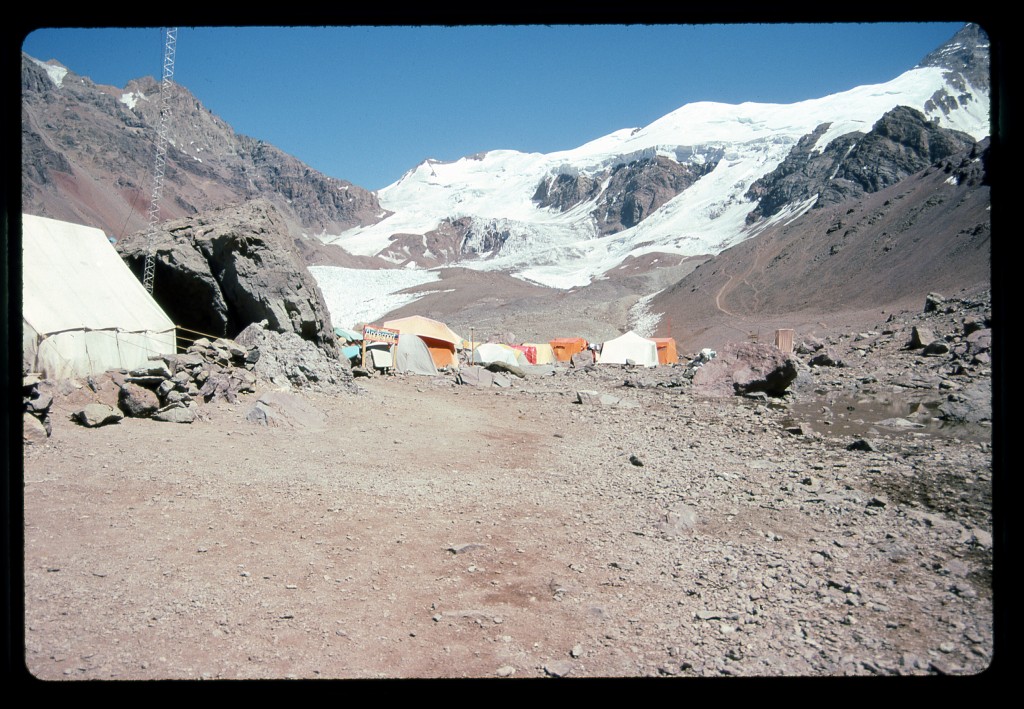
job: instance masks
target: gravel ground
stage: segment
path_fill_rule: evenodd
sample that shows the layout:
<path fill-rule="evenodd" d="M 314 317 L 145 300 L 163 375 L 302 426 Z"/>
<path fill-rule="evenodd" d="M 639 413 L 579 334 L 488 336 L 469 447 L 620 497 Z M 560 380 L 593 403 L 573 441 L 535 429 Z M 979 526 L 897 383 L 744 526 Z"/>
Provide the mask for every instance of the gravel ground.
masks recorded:
<path fill-rule="evenodd" d="M 53 434 L 44 444 L 27 445 L 24 457 L 24 666 L 40 680 L 279 679 L 979 675 L 992 664 L 994 650 L 991 416 L 976 411 L 969 425 L 951 426 L 932 415 L 950 393 L 990 386 L 991 372 L 982 362 L 951 376 L 949 357 L 926 357 L 903 349 L 908 323 L 834 337 L 830 343 L 847 367 L 807 367 L 782 401 L 695 396 L 681 366 L 638 371 L 614 366 L 557 370 L 553 376 L 515 379 L 511 388 L 458 386 L 454 377 L 377 376 L 359 379 L 359 393 L 301 393 L 324 417 L 292 426 L 260 427 L 245 419 L 258 394 L 205 405 L 192 425 L 127 418 L 116 424 L 88 430 L 68 420 L 84 393 L 66 386 L 52 408 Z M 577 404 L 578 390 L 596 390 L 621 398 L 619 405 Z M 953 313 L 927 323 L 939 332 L 953 332 L 964 315 Z"/>

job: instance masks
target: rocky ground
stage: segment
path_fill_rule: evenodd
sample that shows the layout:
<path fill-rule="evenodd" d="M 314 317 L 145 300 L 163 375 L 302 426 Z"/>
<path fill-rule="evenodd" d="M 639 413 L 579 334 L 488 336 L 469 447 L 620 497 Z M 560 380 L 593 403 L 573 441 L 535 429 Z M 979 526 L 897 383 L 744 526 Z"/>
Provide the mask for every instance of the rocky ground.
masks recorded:
<path fill-rule="evenodd" d="M 994 660 L 991 367 L 985 338 L 988 302 L 950 302 L 869 328 L 804 343 L 797 332 L 799 376 L 782 399 L 702 396 L 680 366 L 641 371 L 615 365 L 558 369 L 550 376 L 511 377 L 512 386 L 479 388 L 457 384 L 456 377 L 374 376 L 355 380 L 359 391 L 298 391 L 302 406 L 268 426 L 247 417 L 271 385 L 201 406 L 195 422 L 180 424 L 128 417 L 113 425 L 87 429 L 69 420 L 88 392 L 63 383 L 50 410 L 52 436 L 24 448 L 24 665 L 40 680 L 274 679 L 984 675 Z M 948 347 L 907 349 L 915 325 Z M 607 393 L 619 403 L 578 404 L 583 390 Z"/>

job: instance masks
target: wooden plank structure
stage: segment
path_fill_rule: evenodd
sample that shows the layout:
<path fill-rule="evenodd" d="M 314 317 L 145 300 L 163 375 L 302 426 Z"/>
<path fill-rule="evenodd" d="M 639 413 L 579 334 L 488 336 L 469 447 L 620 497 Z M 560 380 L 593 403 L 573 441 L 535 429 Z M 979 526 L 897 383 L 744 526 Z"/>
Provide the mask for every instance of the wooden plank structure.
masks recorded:
<path fill-rule="evenodd" d="M 775 333 L 775 346 L 783 352 L 789 354 L 793 353 L 794 347 L 794 329 L 777 329 Z"/>

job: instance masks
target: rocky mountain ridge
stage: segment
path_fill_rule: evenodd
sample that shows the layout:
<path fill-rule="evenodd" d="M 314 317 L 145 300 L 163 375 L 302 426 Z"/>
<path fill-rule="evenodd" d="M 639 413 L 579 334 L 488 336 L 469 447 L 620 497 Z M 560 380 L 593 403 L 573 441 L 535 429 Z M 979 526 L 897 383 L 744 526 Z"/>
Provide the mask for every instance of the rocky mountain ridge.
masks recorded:
<path fill-rule="evenodd" d="M 171 140 L 163 216 L 175 218 L 256 198 L 266 198 L 278 208 L 294 237 L 319 236 L 323 244 L 342 246 L 332 258 L 317 245 L 299 244 L 308 259 L 364 266 L 432 267 L 458 265 L 485 270 L 502 270 L 545 285 L 563 288 L 585 284 L 628 259 L 659 251 L 685 257 L 720 251 L 753 235 L 776 215 L 795 216 L 817 193 L 819 206 L 879 188 L 922 167 L 923 152 L 908 162 L 901 136 L 888 135 L 870 150 L 862 131 L 849 130 L 870 117 L 870 125 L 900 104 L 920 113 L 930 132 L 968 128 L 975 139 L 988 130 L 988 39 L 978 25 L 969 25 L 898 80 L 783 109 L 784 121 L 757 105 L 690 104 L 643 128 L 625 129 L 574 149 L 548 155 L 525 155 L 509 151 L 486 152 L 449 163 L 428 160 L 377 194 L 323 175 L 260 140 L 237 134 L 182 87 L 173 85 Z M 22 55 L 23 210 L 98 226 L 117 238 L 144 228 L 152 158 L 152 129 L 158 119 L 157 82 L 150 77 L 133 81 L 124 89 L 98 85 L 62 67 Z M 414 217 L 408 213 L 413 194 L 438 204 L 415 203 Z M 820 110 L 831 118 L 799 128 Z M 792 162 L 802 150 L 808 160 L 796 171 Z M 882 160 L 874 175 L 866 168 Z"/>
<path fill-rule="evenodd" d="M 986 167 L 989 157 L 987 142 L 974 144 L 883 189 L 808 212 L 797 220 L 773 225 L 755 236 L 707 260 L 673 285 L 655 294 L 645 306 L 658 322 L 650 334 L 662 333 L 674 323 L 676 336 L 691 344 L 748 339 L 752 333 L 770 336 L 773 328 L 798 328 L 804 333 L 836 326 L 845 319 L 911 308 L 929 291 L 972 294 L 992 286 L 992 231 L 990 187 Z"/>
<path fill-rule="evenodd" d="M 879 119 L 868 134 L 856 132 L 840 136 L 819 152 L 813 147 L 829 126 L 824 124 L 802 138 L 782 163 L 771 173 L 757 180 L 746 193 L 758 205 L 746 216 L 748 225 L 774 216 L 790 205 L 814 198 L 814 208 L 820 208 L 881 190 L 949 156 L 972 148 L 975 144 L 973 137 L 963 132 L 941 128 L 912 107 L 898 106 Z"/>
<path fill-rule="evenodd" d="M 45 63 L 22 53 L 22 211 L 94 226 L 117 238 L 148 228 L 147 210 L 151 196 L 155 127 L 159 122 L 160 84 L 151 77 L 131 81 L 124 89 L 96 84 L 53 61 Z M 383 212 L 374 194 L 351 183 L 322 174 L 262 140 L 238 134 L 183 87 L 172 83 L 168 101 L 172 115 L 161 217 L 170 220 L 263 197 L 279 210 L 293 236 L 337 231 L 377 220 Z"/>

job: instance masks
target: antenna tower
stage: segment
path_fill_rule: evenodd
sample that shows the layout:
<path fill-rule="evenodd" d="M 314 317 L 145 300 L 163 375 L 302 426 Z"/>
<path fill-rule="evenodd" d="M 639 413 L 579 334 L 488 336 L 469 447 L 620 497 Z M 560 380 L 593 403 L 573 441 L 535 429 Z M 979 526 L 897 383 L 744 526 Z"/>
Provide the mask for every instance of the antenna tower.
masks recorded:
<path fill-rule="evenodd" d="M 168 127 L 170 115 L 170 86 L 174 71 L 177 28 L 165 28 L 165 36 L 162 79 L 160 87 L 160 116 L 157 133 L 153 189 L 148 214 L 149 225 L 148 236 L 148 247 L 145 261 L 143 283 L 147 291 L 152 295 L 155 266 L 155 256 L 153 245 L 160 209 L 160 204 L 165 173 L 168 139 Z"/>

